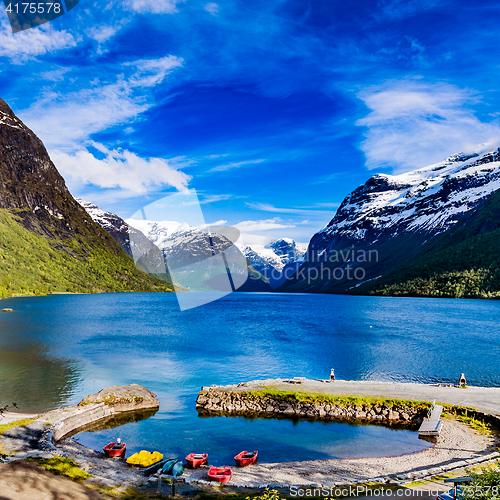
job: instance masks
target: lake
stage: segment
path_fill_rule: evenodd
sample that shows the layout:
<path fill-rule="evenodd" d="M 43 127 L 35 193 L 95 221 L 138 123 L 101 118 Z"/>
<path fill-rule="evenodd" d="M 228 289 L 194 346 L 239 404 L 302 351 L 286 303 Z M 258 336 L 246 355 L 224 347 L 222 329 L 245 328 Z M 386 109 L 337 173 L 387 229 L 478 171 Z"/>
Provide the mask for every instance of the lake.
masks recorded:
<path fill-rule="evenodd" d="M 0 313 L 0 405 L 16 401 L 21 411 L 41 411 L 78 402 L 85 396 L 110 385 L 137 383 L 157 393 L 161 409 L 151 418 L 112 429 L 81 433 L 77 437 L 82 443 L 97 449 L 118 436 L 127 442 L 127 450 L 157 449 L 171 456 L 183 457 L 190 452 L 209 452 L 213 464 L 231 463 L 233 456 L 243 449 L 258 449 L 261 462 L 396 455 L 424 449 L 428 444 L 411 431 L 370 425 L 233 417 L 200 418 L 194 407 L 197 393 L 202 385 L 233 383 L 253 379 L 303 376 L 310 378 L 328 378 L 331 367 L 340 379 L 421 382 L 457 382 L 462 371 L 471 385 L 500 386 L 500 337 L 497 332 L 500 321 L 500 301 L 398 298 L 295 294 L 233 293 L 223 299 L 198 308 L 180 312 L 174 294 L 127 294 L 63 295 L 4 299 L 1 307 L 13 307 L 14 313 Z"/>

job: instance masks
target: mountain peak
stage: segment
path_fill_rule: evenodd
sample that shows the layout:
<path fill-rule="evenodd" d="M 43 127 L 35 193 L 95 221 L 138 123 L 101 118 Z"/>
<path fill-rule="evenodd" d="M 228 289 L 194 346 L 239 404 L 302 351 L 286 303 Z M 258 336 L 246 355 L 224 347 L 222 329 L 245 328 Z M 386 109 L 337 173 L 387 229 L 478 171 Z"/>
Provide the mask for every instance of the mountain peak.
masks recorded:
<path fill-rule="evenodd" d="M 452 227 L 466 214 L 478 209 L 495 191 L 500 190 L 500 148 L 493 151 L 468 154 L 458 153 L 439 163 L 398 175 L 376 174 L 347 196 L 328 225 L 314 235 L 310 242 L 304 268 L 318 271 L 317 267 L 328 261 L 328 269 L 337 271 L 339 277 L 353 259 L 338 263 L 337 256 L 348 249 L 358 251 L 366 257 L 366 252 L 373 252 L 377 259 L 358 265 L 363 269 L 358 273 L 369 281 L 377 279 L 413 256 L 424 245 Z M 322 291 L 331 290 L 343 292 L 360 285 L 359 281 L 353 285 L 352 278 L 332 279 L 316 278 L 307 283 L 291 282 L 286 286 L 292 286 L 297 291 Z"/>

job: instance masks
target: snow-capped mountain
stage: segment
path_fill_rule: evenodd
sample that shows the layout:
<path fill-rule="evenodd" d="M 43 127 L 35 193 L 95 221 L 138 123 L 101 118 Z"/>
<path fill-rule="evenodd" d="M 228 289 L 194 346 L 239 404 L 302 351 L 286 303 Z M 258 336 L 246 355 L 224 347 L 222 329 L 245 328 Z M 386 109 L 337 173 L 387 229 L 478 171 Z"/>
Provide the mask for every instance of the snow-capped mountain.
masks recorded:
<path fill-rule="evenodd" d="M 452 156 L 440 163 L 400 175 L 376 174 L 345 198 L 334 217 L 327 226 L 313 236 L 308 248 L 301 275 L 284 284 L 298 291 L 346 291 L 361 282 L 346 277 L 338 279 L 325 272 L 315 277 L 318 271 L 339 269 L 337 275 L 341 275 L 340 269 L 362 267 L 364 272 L 357 274 L 367 280 L 376 279 L 401 265 L 419 251 L 423 245 L 452 226 L 466 214 L 476 209 L 494 192 L 500 188 L 500 148 L 495 151 L 465 155 L 461 153 Z M 369 262 L 355 262 L 357 257 L 354 252 L 347 258 L 347 249 L 363 252 L 373 250 L 372 256 L 377 258 Z M 339 258 L 339 252 L 344 252 L 346 259 Z"/>
<path fill-rule="evenodd" d="M 276 287 L 285 281 L 286 277 L 290 277 L 295 271 L 303 260 L 307 245 L 297 243 L 293 240 L 288 238 L 283 238 L 272 242 L 264 247 L 258 247 L 252 248 L 248 246 L 239 246 L 241 251 L 256 270 L 268 278 L 272 286 Z M 285 270 L 287 271 L 285 276 Z"/>
<path fill-rule="evenodd" d="M 164 243 L 176 232 L 180 233 L 194 229 L 187 224 L 174 221 L 156 221 L 133 219 L 127 219 L 125 222 L 130 226 L 140 231 L 154 244 L 161 248 Z"/>
<path fill-rule="evenodd" d="M 210 233 L 207 228 L 192 227 L 185 223 L 180 223 L 172 221 L 162 221 L 158 222 L 145 220 L 127 219 L 127 223 L 143 231 L 146 235 L 161 251 L 170 269 L 181 274 L 184 280 L 189 279 L 186 269 L 196 269 L 203 274 L 204 284 L 213 289 L 218 289 L 218 276 L 205 275 L 205 266 L 202 262 L 224 252 L 225 266 L 230 272 L 233 278 L 234 284 L 238 291 L 268 291 L 272 288 L 258 272 L 248 262 L 237 246 L 233 245 L 233 241 L 238 235 L 233 234 L 232 228 L 216 226 L 210 226 Z M 238 275 L 249 275 L 245 283 L 236 285 Z M 199 286 L 200 274 L 196 274 L 197 282 L 192 285 Z M 212 269 L 212 273 L 219 271 Z"/>
<path fill-rule="evenodd" d="M 117 242 L 129 255 L 137 260 L 137 255 L 147 255 L 147 258 L 142 258 L 141 263 L 145 270 L 158 273 L 160 267 L 168 263 L 169 269 L 177 269 L 203 261 L 215 254 L 226 252 L 226 258 L 227 263 L 231 272 L 241 272 L 238 255 L 232 255 L 233 260 L 227 255 L 227 251 L 233 246 L 230 236 L 213 232 L 208 233 L 205 228 L 192 227 L 187 224 L 174 221 L 156 221 L 133 219 L 125 220 L 112 213 L 104 211 L 94 204 L 80 199 L 78 201 L 96 223 L 108 231 Z M 286 276 L 291 276 L 302 260 L 306 249 L 305 245 L 295 243 L 292 239 L 283 238 L 257 250 L 237 244 L 232 253 L 241 252 L 248 260 L 248 273 L 250 277 L 246 284 L 238 289 L 242 291 L 267 291 L 272 288 L 259 274 L 263 275 L 271 282 L 273 287 L 279 286 L 286 278 L 282 271 L 288 270 Z M 152 259 L 154 264 L 149 263 Z"/>
<path fill-rule="evenodd" d="M 149 239 L 140 231 L 115 214 L 103 210 L 96 205 L 83 199 L 75 199 L 85 210 L 96 223 L 107 231 L 120 246 L 129 256 L 133 257 L 134 251 L 144 253 L 153 250 L 154 245 L 152 245 Z"/>
<path fill-rule="evenodd" d="M 353 191 L 342 203 L 333 219 L 320 233 L 330 237 L 336 235 L 356 240 L 364 239 L 367 232 L 371 231 L 375 234 L 390 231 L 397 234 L 406 231 L 425 231 L 433 233 L 442 232 L 452 225 L 465 213 L 472 209 L 482 200 L 500 187 L 500 149 L 480 156 L 476 154 L 471 155 L 457 154 L 440 163 L 418 170 L 395 176 L 379 174 L 369 179 L 366 184 Z"/>
<path fill-rule="evenodd" d="M 271 249 L 274 253 L 280 260 L 283 266 L 283 267 L 294 262 L 298 262 L 303 260 L 303 257 L 307 249 L 307 244 L 299 243 L 295 242 L 293 239 L 287 238 L 282 238 L 272 242 L 265 247 Z"/>

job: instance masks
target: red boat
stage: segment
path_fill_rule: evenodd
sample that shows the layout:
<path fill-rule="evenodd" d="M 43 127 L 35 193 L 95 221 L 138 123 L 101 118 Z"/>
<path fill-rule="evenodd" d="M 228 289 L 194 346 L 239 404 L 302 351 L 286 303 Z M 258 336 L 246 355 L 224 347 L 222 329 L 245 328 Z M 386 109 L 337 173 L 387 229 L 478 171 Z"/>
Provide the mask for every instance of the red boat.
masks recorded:
<path fill-rule="evenodd" d="M 242 452 L 235 456 L 234 458 L 236 462 L 237 465 L 241 467 L 247 466 L 256 463 L 258 456 L 258 451 L 251 452 L 243 451 Z"/>
<path fill-rule="evenodd" d="M 192 453 L 185 457 L 185 459 L 188 467 L 191 468 L 197 468 L 207 463 L 208 456 L 209 455 L 205 453 L 203 454 L 198 454 Z"/>
<path fill-rule="evenodd" d="M 213 481 L 217 481 L 222 483 L 226 483 L 230 481 L 232 477 L 232 471 L 230 467 L 219 468 L 212 466 L 209 470 L 208 474 L 208 478 Z"/>
<path fill-rule="evenodd" d="M 102 448 L 106 456 L 111 457 L 117 457 L 124 456 L 126 449 L 126 443 L 118 443 L 112 442 Z"/>

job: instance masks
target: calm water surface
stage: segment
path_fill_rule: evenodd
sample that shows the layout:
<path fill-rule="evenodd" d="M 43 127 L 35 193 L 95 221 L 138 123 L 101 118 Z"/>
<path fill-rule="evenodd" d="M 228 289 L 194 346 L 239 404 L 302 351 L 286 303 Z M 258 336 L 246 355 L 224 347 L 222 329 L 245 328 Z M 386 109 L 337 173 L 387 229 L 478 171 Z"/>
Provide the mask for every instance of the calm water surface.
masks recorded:
<path fill-rule="evenodd" d="M 151 418 L 117 428 L 79 435 L 80 442 L 97 449 L 113 438 L 120 437 L 127 442 L 127 450 L 157 449 L 173 456 L 183 456 L 191 451 L 209 451 L 213 463 L 227 463 L 241 449 L 259 449 L 263 461 L 395 455 L 423 449 L 428 444 L 418 439 L 414 432 L 375 426 L 269 419 L 251 419 L 228 417 L 200 418 L 195 409 L 196 393 L 202 385 L 230 383 L 259 378 L 303 376 L 311 378 L 327 378 L 331 367 L 335 367 L 337 377 L 345 379 L 424 382 L 455 382 L 462 371 L 471 385 L 500 386 L 500 337 L 497 330 L 500 319 L 500 302 L 492 301 L 271 294 L 235 294 L 197 309 L 180 312 L 174 294 L 132 294 L 64 295 L 3 300 L 2 307 L 14 307 L 14 313 L 0 313 L 0 405 L 16 401 L 22 411 L 42 411 L 62 405 L 76 403 L 85 396 L 106 386 L 136 382 L 155 392 L 160 400 L 160 411 Z"/>

